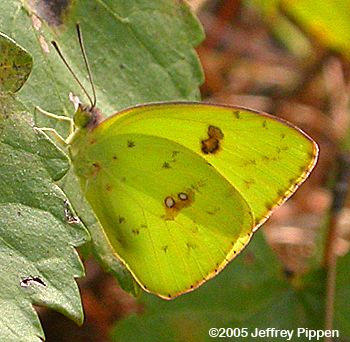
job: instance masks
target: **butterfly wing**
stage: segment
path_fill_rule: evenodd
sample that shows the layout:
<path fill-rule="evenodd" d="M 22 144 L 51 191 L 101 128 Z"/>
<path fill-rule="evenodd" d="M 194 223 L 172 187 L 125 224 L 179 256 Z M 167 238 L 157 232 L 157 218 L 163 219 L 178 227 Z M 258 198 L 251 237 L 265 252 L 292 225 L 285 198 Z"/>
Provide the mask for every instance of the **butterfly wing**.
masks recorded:
<path fill-rule="evenodd" d="M 196 153 L 176 142 L 161 137 L 139 133 L 120 133 L 117 125 L 100 125 L 87 134 L 78 152 L 72 145 L 73 164 L 82 184 L 82 188 L 96 215 L 101 223 L 109 242 L 118 256 L 144 289 L 165 298 L 169 299 L 195 288 L 218 273 L 232 258 L 240 252 L 249 241 L 254 225 L 253 215 L 248 204 L 237 190 L 214 168 Z"/>
<path fill-rule="evenodd" d="M 281 204 L 295 192 L 298 187 L 307 177 L 316 163 L 318 152 L 318 148 L 315 142 L 300 130 L 288 123 L 271 115 L 258 113 L 247 109 L 198 103 L 170 103 L 144 105 L 126 110 L 111 117 L 102 124 L 107 129 L 116 130 L 120 133 L 141 133 L 147 135 L 166 138 L 191 150 L 209 163 L 239 191 L 252 209 L 256 225 L 255 229 L 269 217 L 275 207 Z"/>

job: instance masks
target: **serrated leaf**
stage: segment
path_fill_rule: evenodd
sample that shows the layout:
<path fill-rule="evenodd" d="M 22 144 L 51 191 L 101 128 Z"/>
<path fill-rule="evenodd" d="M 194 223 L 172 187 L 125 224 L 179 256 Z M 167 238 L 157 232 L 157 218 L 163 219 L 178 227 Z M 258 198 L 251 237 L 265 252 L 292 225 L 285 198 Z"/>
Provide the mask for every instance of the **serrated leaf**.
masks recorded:
<path fill-rule="evenodd" d="M 23 85 L 27 79 L 31 71 L 33 62 L 31 57 L 22 47 L 15 43 L 12 39 L 8 37 L 4 34 L 0 32 L 0 93 L 10 92 L 14 93 L 18 91 Z"/>
<path fill-rule="evenodd" d="M 1 276 L 0 307 L 0 341 L 40 341 L 44 336 L 37 315 L 31 304 L 45 305 L 63 313 L 78 323 L 82 323 L 83 316 L 78 287 L 73 278 L 84 275 L 83 267 L 74 247 L 82 244 L 89 238 L 82 225 L 69 225 L 66 218 L 65 195 L 53 182 L 61 178 L 66 172 L 69 166 L 68 158 L 42 133 L 34 129 L 32 119 L 26 108 L 11 94 L 0 94 L 0 238 L 0 272 Z M 5 90 L 12 92 L 20 88 L 30 72 L 30 63 L 23 68 L 7 69 L 0 76 L 3 80 Z M 23 61 L 31 61 L 26 52 L 8 39 L 6 59 L 12 61 L 7 65 L 18 66 Z"/>
<path fill-rule="evenodd" d="M 36 340 L 33 336 L 43 336 L 42 332 L 31 303 L 46 305 L 61 312 L 77 322 L 82 323 L 83 316 L 79 293 L 74 277 L 81 277 L 84 273 L 82 265 L 74 247 L 83 244 L 88 237 L 81 225 L 69 225 L 65 216 L 64 193 L 52 182 L 64 174 L 68 167 L 68 160 L 43 134 L 34 130 L 30 117 L 23 106 L 11 96 L 0 96 L 0 128 L 1 132 L 0 149 L 0 189 L 0 234 L 1 238 L 0 247 L 0 269 L 2 282 L 1 299 L 1 310 L 2 323 L 8 329 L 0 329 L 0 340 L 13 341 L 28 339 Z M 21 282 L 38 276 L 45 285 L 32 283 L 27 287 L 21 286 Z"/>

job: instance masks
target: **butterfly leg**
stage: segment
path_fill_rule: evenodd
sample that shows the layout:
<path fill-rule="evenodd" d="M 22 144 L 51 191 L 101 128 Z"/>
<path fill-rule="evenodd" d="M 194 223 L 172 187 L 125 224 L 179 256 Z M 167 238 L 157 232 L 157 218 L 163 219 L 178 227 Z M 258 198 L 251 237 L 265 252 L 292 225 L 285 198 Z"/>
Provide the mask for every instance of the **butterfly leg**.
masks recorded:
<path fill-rule="evenodd" d="M 39 113 L 46 116 L 47 117 L 60 121 L 65 121 L 69 123 L 70 127 L 69 131 L 69 135 L 73 133 L 74 129 L 74 123 L 72 119 L 68 117 L 51 113 L 45 110 L 38 106 L 35 107 L 34 118 L 36 122 L 36 114 Z"/>
<path fill-rule="evenodd" d="M 34 127 L 35 132 L 36 131 L 44 134 L 50 138 L 50 136 L 54 137 L 54 138 L 57 142 L 63 146 L 67 146 L 67 142 L 55 129 L 46 127 L 38 128 L 39 127 Z"/>

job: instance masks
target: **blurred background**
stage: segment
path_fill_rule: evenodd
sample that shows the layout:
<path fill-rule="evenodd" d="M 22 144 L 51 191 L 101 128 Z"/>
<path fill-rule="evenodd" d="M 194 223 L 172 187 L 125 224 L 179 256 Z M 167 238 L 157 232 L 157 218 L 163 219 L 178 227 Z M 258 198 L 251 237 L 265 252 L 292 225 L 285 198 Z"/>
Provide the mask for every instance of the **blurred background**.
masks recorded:
<path fill-rule="evenodd" d="M 297 125 L 309 134 L 320 146 L 320 158 L 315 170 L 307 181 L 288 202 L 277 211 L 261 230 L 280 265 L 282 276 L 277 275 L 281 282 L 287 282 L 297 288 L 306 275 L 334 263 L 329 250 L 333 249 L 338 256 L 345 256 L 349 249 L 350 231 L 350 211 L 347 207 L 346 193 L 349 168 L 347 153 L 349 144 L 350 32 L 350 2 L 346 0 L 321 1 L 309 0 L 220 0 L 188 0 L 189 4 L 203 25 L 206 33 L 206 39 L 197 49 L 205 74 L 205 82 L 201 88 L 203 101 L 243 106 L 277 115 Z M 146 294 L 146 300 L 137 300 L 120 289 L 113 278 L 101 270 L 94 260 L 86 260 L 87 277 L 79 281 L 86 319 L 83 327 L 79 327 L 58 313 L 39 307 L 40 315 L 48 341 L 120 341 L 132 339 L 133 332 L 126 325 L 121 328 L 125 337 L 118 337 L 118 328 L 127 317 L 143 317 L 157 300 Z M 160 335 L 149 340 L 203 341 L 201 335 L 196 335 L 197 326 L 189 325 L 189 333 L 172 338 Z M 249 246 L 241 258 L 246 265 L 255 262 L 254 249 L 249 253 Z M 323 325 L 322 306 L 315 317 L 315 323 L 306 322 L 321 329 Z M 172 325 L 179 330 L 186 326 L 186 319 Z M 328 290 L 326 285 L 320 291 L 320 296 L 325 297 Z M 145 325 L 144 340 L 148 340 L 147 332 L 149 328 Z M 159 324 L 159 316 L 154 316 L 154 325 Z M 341 341 L 350 341 L 344 334 Z M 212 305 L 210 310 L 215 310 L 215 300 Z M 239 320 L 244 325 L 245 317 Z"/>

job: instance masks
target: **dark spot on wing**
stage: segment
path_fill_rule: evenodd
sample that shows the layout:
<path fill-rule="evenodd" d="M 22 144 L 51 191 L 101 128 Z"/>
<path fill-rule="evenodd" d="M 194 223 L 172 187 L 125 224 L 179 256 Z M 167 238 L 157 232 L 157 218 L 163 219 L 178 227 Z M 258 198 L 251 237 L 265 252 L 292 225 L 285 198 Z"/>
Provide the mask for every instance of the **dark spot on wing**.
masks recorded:
<path fill-rule="evenodd" d="M 135 147 L 135 142 L 130 140 L 127 141 L 127 146 L 128 148 L 132 148 Z"/>
<path fill-rule="evenodd" d="M 166 245 L 162 247 L 162 250 L 165 252 L 163 253 L 167 253 L 168 249 L 168 245 Z"/>
<path fill-rule="evenodd" d="M 267 122 L 265 119 L 262 123 L 262 127 L 266 129 L 267 129 Z"/>
<path fill-rule="evenodd" d="M 278 189 L 277 194 L 280 198 L 284 198 L 285 196 L 285 191 L 281 190 L 279 190 Z"/>
<path fill-rule="evenodd" d="M 189 250 L 194 249 L 197 247 L 195 244 L 188 242 L 187 241 L 186 245 Z"/>
<path fill-rule="evenodd" d="M 244 160 L 243 162 L 243 166 L 257 165 L 257 163 L 255 159 L 250 159 L 248 160 Z"/>
<path fill-rule="evenodd" d="M 112 185 L 108 184 L 106 186 L 106 191 L 111 192 L 113 188 Z"/>
<path fill-rule="evenodd" d="M 162 166 L 162 168 L 169 169 L 171 168 L 170 163 L 166 162 L 164 162 Z"/>
<path fill-rule="evenodd" d="M 174 195 L 167 196 L 164 200 L 165 211 L 165 215 L 162 217 L 166 220 L 174 220 L 177 214 L 183 209 L 190 206 L 193 203 L 194 199 L 194 192 L 192 189 L 188 189 L 188 190 L 178 193 L 178 196 L 172 196 Z"/>
<path fill-rule="evenodd" d="M 233 110 L 233 115 L 234 115 L 236 119 L 240 119 L 240 111 L 239 110 L 235 110 L 234 112 Z"/>
<path fill-rule="evenodd" d="M 300 166 L 299 170 L 301 174 L 302 172 L 302 174 L 306 171 L 306 167 L 304 166 Z"/>
<path fill-rule="evenodd" d="M 112 158 L 113 160 L 117 160 L 118 159 L 117 156 L 113 156 Z"/>
<path fill-rule="evenodd" d="M 125 223 L 126 223 L 126 219 L 124 217 L 120 216 L 118 216 L 118 221 L 120 224 Z"/>
<path fill-rule="evenodd" d="M 201 151 L 205 154 L 213 154 L 218 152 L 220 148 L 220 144 L 224 137 L 224 135 L 220 128 L 213 126 L 209 125 L 207 133 L 209 138 L 201 140 Z"/>
<path fill-rule="evenodd" d="M 244 182 L 246 186 L 247 189 L 250 189 L 252 185 L 254 185 L 256 183 L 254 179 L 247 179 L 249 180 L 244 180 Z"/>
<path fill-rule="evenodd" d="M 97 176 L 97 175 L 99 172 L 101 168 L 101 166 L 98 162 L 94 162 L 93 164 L 92 162 L 92 176 L 95 176 L 93 177 Z"/>
<path fill-rule="evenodd" d="M 133 230 L 132 228 L 132 232 L 134 235 L 138 235 L 140 233 L 139 229 L 135 228 Z"/>
<path fill-rule="evenodd" d="M 268 203 L 265 203 L 265 206 L 268 211 L 271 211 L 274 207 L 274 205 L 270 203 L 266 202 Z"/>
<path fill-rule="evenodd" d="M 314 159 L 315 157 L 315 153 L 313 152 L 308 152 L 308 155 L 310 159 Z"/>

